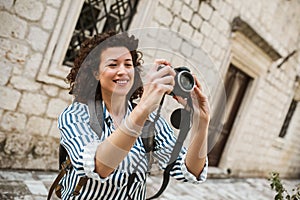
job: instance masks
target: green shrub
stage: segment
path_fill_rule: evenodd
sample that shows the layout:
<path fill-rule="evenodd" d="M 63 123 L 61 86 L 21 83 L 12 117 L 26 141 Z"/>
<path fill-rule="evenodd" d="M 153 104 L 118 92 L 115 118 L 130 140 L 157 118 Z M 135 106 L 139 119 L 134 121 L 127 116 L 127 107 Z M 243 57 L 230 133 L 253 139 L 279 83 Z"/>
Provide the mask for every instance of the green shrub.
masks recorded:
<path fill-rule="evenodd" d="M 275 172 L 272 172 L 269 179 L 267 180 L 271 181 L 271 185 L 270 183 L 271 189 L 276 191 L 276 194 L 274 198 L 276 200 L 285 200 L 283 199 L 290 200 L 300 200 L 300 184 L 297 185 L 296 188 L 292 189 L 293 194 L 291 196 L 288 192 L 284 187 L 282 183 L 281 184 L 281 180 L 279 177 L 279 173 Z"/>

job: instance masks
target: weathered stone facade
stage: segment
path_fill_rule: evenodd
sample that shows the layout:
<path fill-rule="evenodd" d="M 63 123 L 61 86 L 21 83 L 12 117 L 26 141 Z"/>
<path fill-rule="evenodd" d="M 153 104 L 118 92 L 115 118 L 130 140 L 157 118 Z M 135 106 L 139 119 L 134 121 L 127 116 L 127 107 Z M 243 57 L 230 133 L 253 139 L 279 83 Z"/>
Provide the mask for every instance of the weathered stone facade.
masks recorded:
<path fill-rule="evenodd" d="M 270 171 L 279 171 L 283 176 L 290 177 L 300 176 L 300 149 L 299 145 L 300 127 L 300 108 L 298 104 L 286 135 L 283 139 L 278 136 L 290 103 L 293 98 L 299 101 L 300 91 L 296 76 L 300 76 L 300 3 L 296 0 L 269 0 L 265 1 L 255 0 L 251 1 L 241 0 L 211 0 L 207 1 L 191 0 L 157 0 L 151 1 L 141 0 L 136 14 L 130 28 L 157 27 L 164 27 L 185 36 L 193 41 L 194 47 L 201 47 L 210 57 L 221 76 L 225 77 L 230 62 L 234 63 L 252 77 L 253 81 L 250 89 L 244 100 L 223 153 L 219 166 L 222 169 L 230 169 L 233 175 L 242 176 L 267 176 Z M 71 101 L 71 97 L 67 93 L 66 86 L 63 79 L 69 70 L 61 64 L 69 39 L 72 34 L 83 1 L 41 0 L 37 1 L 31 0 L 26 1 L 0 0 L 0 54 L 1 58 L 0 75 L 0 163 L 1 168 L 52 169 L 57 169 L 57 158 L 59 135 L 57 128 L 57 116 Z M 237 16 L 259 36 L 259 40 L 271 46 L 271 50 L 266 50 L 266 46 L 262 46 L 249 36 L 244 38 L 245 33 L 241 30 L 233 31 L 232 24 Z M 171 43 L 172 49 L 179 49 L 182 54 L 188 58 L 196 54 L 196 49 L 184 40 L 176 38 L 176 42 Z M 290 53 L 294 50 L 298 51 L 279 68 L 277 66 Z M 278 59 L 272 57 L 270 52 L 274 52 L 279 55 Z M 212 101 L 216 95 L 212 94 Z"/>
<path fill-rule="evenodd" d="M 37 81 L 36 77 L 39 72 L 49 40 L 52 34 L 54 25 L 56 23 L 59 10 L 61 5 L 61 1 L 36 1 L 32 0 L 26 1 L 9 1 L 0 1 L 0 18 L 1 68 L 0 78 L 1 86 L 0 92 L 1 110 L 0 115 L 1 121 L 0 136 L 1 156 L 0 163 L 1 168 L 15 168 L 38 169 L 44 170 L 57 168 L 57 161 L 59 138 L 59 134 L 57 128 L 57 119 L 58 115 L 71 101 L 71 97 L 60 98 L 61 95 L 67 96 L 67 90 L 57 86 L 47 84 Z"/>

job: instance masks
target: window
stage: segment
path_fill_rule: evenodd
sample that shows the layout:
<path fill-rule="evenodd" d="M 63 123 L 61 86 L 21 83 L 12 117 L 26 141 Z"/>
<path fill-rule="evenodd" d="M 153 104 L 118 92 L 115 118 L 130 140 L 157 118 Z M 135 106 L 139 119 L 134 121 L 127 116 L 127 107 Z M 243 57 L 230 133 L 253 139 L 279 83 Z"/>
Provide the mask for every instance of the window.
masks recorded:
<path fill-rule="evenodd" d="M 139 0 L 85 0 L 81 10 L 80 15 L 77 22 L 67 51 L 64 59 L 63 64 L 68 66 L 72 66 L 75 58 L 79 50 L 81 43 L 87 38 L 91 37 L 96 34 L 103 32 L 103 31 L 114 30 L 118 32 L 128 30 L 129 26 L 134 14 L 135 14 L 137 5 Z"/>
<path fill-rule="evenodd" d="M 286 116 L 280 132 L 279 137 L 283 138 L 286 134 L 290 123 L 294 113 L 297 106 L 297 101 L 294 99 L 293 99 L 290 105 L 288 112 Z"/>

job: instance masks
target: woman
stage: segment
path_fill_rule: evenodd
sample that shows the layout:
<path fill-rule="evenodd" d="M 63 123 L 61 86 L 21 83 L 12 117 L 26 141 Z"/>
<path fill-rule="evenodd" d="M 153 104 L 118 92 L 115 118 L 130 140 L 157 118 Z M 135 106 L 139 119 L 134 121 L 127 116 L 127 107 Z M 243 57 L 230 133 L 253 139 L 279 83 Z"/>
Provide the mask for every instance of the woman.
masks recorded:
<path fill-rule="evenodd" d="M 73 166 L 61 180 L 62 190 L 62 199 L 146 199 L 145 187 L 148 164 L 144 147 L 140 134 L 147 119 L 153 120 L 155 116 L 154 111 L 158 106 L 164 94 L 169 93 L 173 90 L 175 73 L 168 61 L 161 59 L 155 60 L 154 64 L 142 86 L 140 74 L 142 59 L 142 54 L 137 51 L 138 41 L 134 36 L 129 37 L 126 33 L 118 34 L 111 32 L 98 35 L 87 41 L 82 45 L 79 56 L 75 61 L 74 66 L 67 78 L 71 86 L 70 93 L 74 95 L 74 101 L 59 117 L 59 127 L 61 134 L 61 143 L 67 151 Z M 208 124 L 210 119 L 208 101 L 201 89 L 200 83 L 196 80 L 196 85 L 191 94 L 193 101 L 194 111 L 193 118 L 194 122 L 191 129 L 192 139 L 188 150 L 182 149 L 170 174 L 178 180 L 199 183 L 205 181 L 207 170 L 206 147 Z M 169 157 L 176 140 L 171 128 L 164 119 L 160 117 L 155 124 L 156 131 L 154 156 L 163 168 Z M 101 129 L 101 135 L 97 134 L 91 127 L 91 114 L 87 104 L 90 99 L 96 98 L 100 99 L 102 116 Z M 71 196 L 80 178 L 85 176 L 89 177 L 86 184 L 81 188 L 79 196 Z M 129 178 L 132 173 L 136 174 L 132 184 L 129 184 Z M 139 99 L 137 105 L 133 107 L 134 99 Z M 176 97 L 181 103 L 185 103 L 182 98 Z M 156 69 L 161 65 L 165 65 L 161 70 Z"/>

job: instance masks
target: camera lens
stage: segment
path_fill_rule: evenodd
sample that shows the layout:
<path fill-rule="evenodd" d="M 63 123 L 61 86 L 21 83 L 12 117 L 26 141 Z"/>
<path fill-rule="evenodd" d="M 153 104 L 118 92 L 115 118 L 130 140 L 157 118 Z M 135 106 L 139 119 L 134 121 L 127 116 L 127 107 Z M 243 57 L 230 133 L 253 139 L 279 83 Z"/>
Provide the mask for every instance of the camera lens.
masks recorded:
<path fill-rule="evenodd" d="M 185 92 L 189 92 L 193 89 L 194 83 L 194 79 L 193 77 L 189 72 L 185 71 L 181 71 L 178 75 L 178 83 L 181 89 Z"/>

